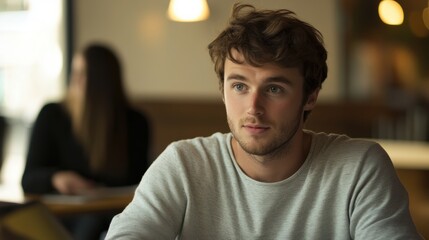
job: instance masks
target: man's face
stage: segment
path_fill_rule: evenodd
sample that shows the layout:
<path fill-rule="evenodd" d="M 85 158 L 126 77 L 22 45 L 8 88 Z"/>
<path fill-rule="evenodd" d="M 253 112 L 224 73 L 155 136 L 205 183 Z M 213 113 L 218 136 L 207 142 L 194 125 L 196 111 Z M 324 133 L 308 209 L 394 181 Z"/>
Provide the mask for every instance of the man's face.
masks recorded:
<path fill-rule="evenodd" d="M 262 156 L 272 154 L 281 149 L 286 148 L 293 139 L 297 131 L 301 130 L 303 125 L 303 110 L 309 110 L 313 108 L 317 97 L 318 90 L 310 96 L 308 101 L 303 103 L 303 77 L 298 68 L 282 68 L 273 64 L 269 64 L 259 67 L 250 66 L 246 63 L 240 64 L 235 63 L 227 58 L 225 65 L 224 87 L 223 91 L 229 127 L 233 135 L 243 150 L 250 154 Z M 237 51 L 233 52 L 236 59 L 242 60 L 242 56 Z"/>

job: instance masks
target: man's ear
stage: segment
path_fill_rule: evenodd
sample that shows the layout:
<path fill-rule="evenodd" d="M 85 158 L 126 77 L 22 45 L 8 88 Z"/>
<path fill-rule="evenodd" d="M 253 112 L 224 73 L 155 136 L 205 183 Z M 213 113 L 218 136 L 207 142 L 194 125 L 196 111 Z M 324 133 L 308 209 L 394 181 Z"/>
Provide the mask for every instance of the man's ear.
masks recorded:
<path fill-rule="evenodd" d="M 317 88 L 309 95 L 306 102 L 304 106 L 304 110 L 306 111 L 311 110 L 315 107 L 317 101 L 320 88 Z"/>
<path fill-rule="evenodd" d="M 222 101 L 225 105 L 225 95 L 224 88 L 225 87 L 221 86 L 219 88 L 222 100 Z"/>

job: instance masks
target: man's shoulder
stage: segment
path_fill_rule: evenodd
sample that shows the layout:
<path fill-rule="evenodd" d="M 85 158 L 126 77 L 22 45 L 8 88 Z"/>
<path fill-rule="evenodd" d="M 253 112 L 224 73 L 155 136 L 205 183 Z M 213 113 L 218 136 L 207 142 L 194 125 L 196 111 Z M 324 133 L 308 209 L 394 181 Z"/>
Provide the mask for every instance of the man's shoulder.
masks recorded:
<path fill-rule="evenodd" d="M 223 133 L 217 132 L 209 136 L 202 136 L 186 139 L 178 140 L 171 143 L 166 149 L 182 152 L 196 151 L 200 152 L 201 151 L 205 152 L 217 149 L 222 149 L 227 148 L 228 144 L 228 139 L 230 139 L 230 133 Z"/>
<path fill-rule="evenodd" d="M 357 164 L 365 162 L 369 159 L 373 160 L 377 159 L 384 161 L 388 159 L 388 157 L 384 149 L 376 142 L 369 139 L 359 138 L 352 138 L 346 135 L 329 133 L 331 134 L 323 133 L 313 133 L 313 155 L 320 159 L 322 158 L 329 162 L 335 162 L 342 165 L 345 164 Z"/>
<path fill-rule="evenodd" d="M 213 160 L 221 159 L 225 158 L 223 157 L 230 152 L 230 148 L 228 140 L 230 138 L 230 134 L 224 133 L 214 133 L 213 135 L 209 136 L 186 139 L 175 141 L 168 145 L 165 150 L 161 153 L 155 162 L 169 162 L 163 164 L 184 165 L 198 165 L 201 163 L 213 162 Z"/>
<path fill-rule="evenodd" d="M 226 141 L 226 140 L 230 134 L 231 133 L 226 133 L 216 132 L 209 136 L 199 136 L 191 138 L 178 140 L 172 143 L 175 144 L 185 144 L 202 143 L 221 142 Z"/>
<path fill-rule="evenodd" d="M 208 172 L 208 169 L 218 168 L 224 166 L 229 158 L 230 150 L 228 139 L 230 139 L 230 134 L 226 133 L 214 133 L 213 135 L 204 137 L 197 137 L 189 139 L 179 140 L 171 143 L 158 157 L 153 163 L 151 167 L 155 167 L 161 169 L 162 172 L 168 169 L 174 170 L 176 172 L 186 172 L 192 176 L 203 175 Z"/>
<path fill-rule="evenodd" d="M 338 174 L 345 177 L 347 179 L 354 175 L 359 175 L 363 172 L 369 172 L 378 171 L 383 168 L 386 168 L 382 171 L 390 171 L 385 167 L 392 165 L 390 158 L 384 149 L 376 142 L 369 139 L 353 138 L 339 134 L 316 133 L 313 138 L 314 143 L 310 155 L 312 165 L 312 169 L 317 169 L 316 172 L 322 172 L 321 169 L 329 171 L 333 175 Z"/>
<path fill-rule="evenodd" d="M 356 150 L 360 149 L 364 150 L 372 147 L 378 145 L 378 143 L 370 139 L 360 138 L 354 138 L 344 134 L 333 133 L 317 132 L 319 133 L 311 132 L 314 143 L 317 145 L 327 148 L 340 149 L 345 149 L 356 148 Z"/>

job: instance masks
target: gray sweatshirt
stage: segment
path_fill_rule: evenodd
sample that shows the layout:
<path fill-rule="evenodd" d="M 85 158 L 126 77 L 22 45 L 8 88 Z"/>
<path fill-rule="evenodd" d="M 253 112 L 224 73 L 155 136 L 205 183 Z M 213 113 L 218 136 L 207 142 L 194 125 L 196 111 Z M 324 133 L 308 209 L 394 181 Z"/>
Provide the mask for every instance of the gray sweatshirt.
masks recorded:
<path fill-rule="evenodd" d="M 342 239 L 389 239 L 421 239 L 418 234 L 409 214 L 407 193 L 396 175 L 392 162 L 384 150 L 376 143 L 364 140 L 352 139 L 342 135 L 308 132 L 313 135 L 311 148 L 305 162 L 295 174 L 283 181 L 272 183 L 259 182 L 248 177 L 237 164 L 231 149 L 231 134 L 217 133 L 209 137 L 178 141 L 167 147 L 144 175 L 132 201 L 123 212 L 113 218 L 106 239 L 265 239 Z"/>

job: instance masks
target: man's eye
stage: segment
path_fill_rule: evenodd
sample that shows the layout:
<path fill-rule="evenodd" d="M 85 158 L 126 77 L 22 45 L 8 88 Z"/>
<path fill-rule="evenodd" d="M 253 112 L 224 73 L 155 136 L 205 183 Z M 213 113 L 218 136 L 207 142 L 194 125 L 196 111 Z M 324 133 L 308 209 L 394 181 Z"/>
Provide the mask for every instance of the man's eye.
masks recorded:
<path fill-rule="evenodd" d="M 244 84 L 238 83 L 239 84 L 236 84 L 232 87 L 237 91 L 243 91 L 245 88 Z"/>
<path fill-rule="evenodd" d="M 280 87 L 274 86 L 270 86 L 272 87 L 269 87 L 268 91 L 271 93 L 281 93 L 282 91 Z"/>

